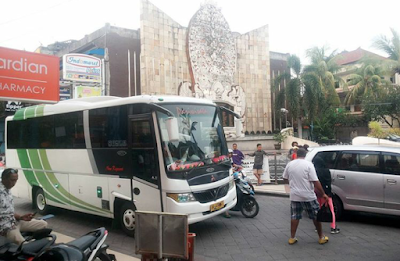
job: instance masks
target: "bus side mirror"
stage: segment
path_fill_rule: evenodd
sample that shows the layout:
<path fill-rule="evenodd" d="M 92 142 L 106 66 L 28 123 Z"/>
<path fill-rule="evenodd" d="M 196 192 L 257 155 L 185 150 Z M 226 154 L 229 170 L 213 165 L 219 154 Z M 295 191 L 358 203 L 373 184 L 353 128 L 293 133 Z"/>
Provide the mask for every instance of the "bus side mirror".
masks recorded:
<path fill-rule="evenodd" d="M 165 122 L 167 131 L 168 132 L 169 140 L 172 141 L 178 141 L 179 139 L 179 134 L 178 119 L 175 117 L 168 117 Z"/>
<path fill-rule="evenodd" d="M 241 137 L 242 135 L 243 126 L 241 120 L 242 119 L 239 119 L 235 118 L 235 122 L 236 134 L 237 137 Z"/>

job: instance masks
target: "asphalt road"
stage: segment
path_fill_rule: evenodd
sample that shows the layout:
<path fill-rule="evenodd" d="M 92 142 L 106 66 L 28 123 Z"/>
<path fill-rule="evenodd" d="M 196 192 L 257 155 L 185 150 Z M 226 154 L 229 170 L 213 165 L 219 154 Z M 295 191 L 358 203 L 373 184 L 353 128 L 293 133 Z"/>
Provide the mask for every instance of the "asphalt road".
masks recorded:
<path fill-rule="evenodd" d="M 245 219 L 240 212 L 231 212 L 232 218 L 228 219 L 220 216 L 190 226 L 190 232 L 196 233 L 195 250 L 195 260 L 309 260 L 377 260 L 381 261 L 388 260 L 400 260 L 400 217 L 365 214 L 347 214 L 344 219 L 337 223 L 342 233 L 335 235 L 329 234 L 329 224 L 325 223 L 323 227 L 330 239 L 329 243 L 320 246 L 317 241 L 318 236 L 314 230 L 311 219 L 304 218 L 300 223 L 297 235 L 299 242 L 291 247 L 287 242 L 289 237 L 290 221 L 290 210 L 288 198 L 261 195 L 256 197 L 260 205 L 260 213 L 255 219 Z M 111 249 L 129 255 L 135 256 L 134 239 L 126 236 L 118 229 L 112 227 L 112 223 L 110 219 L 55 208 L 50 211 L 56 216 L 48 221 L 50 226 L 57 232 L 73 237 L 78 237 L 92 229 L 103 226 L 110 230 L 109 236 L 106 241 Z M 30 202 L 15 197 L 16 212 L 27 212 L 31 210 Z"/>

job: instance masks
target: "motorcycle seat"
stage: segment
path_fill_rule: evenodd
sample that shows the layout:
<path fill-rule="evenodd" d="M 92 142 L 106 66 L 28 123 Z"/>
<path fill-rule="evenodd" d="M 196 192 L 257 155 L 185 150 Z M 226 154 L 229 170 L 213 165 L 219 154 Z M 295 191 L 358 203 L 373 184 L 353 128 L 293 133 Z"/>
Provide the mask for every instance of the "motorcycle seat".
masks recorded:
<path fill-rule="evenodd" d="M 43 238 L 38 240 L 37 240 L 24 244 L 22 248 L 22 253 L 25 254 L 35 255 L 36 254 L 40 251 L 49 243 L 50 243 L 51 239 L 47 238 Z"/>
<path fill-rule="evenodd" d="M 74 240 L 68 243 L 68 245 L 70 245 L 74 246 L 78 248 L 82 251 L 84 251 L 88 248 L 96 241 L 97 237 L 90 235 L 86 235 L 82 237 Z"/>

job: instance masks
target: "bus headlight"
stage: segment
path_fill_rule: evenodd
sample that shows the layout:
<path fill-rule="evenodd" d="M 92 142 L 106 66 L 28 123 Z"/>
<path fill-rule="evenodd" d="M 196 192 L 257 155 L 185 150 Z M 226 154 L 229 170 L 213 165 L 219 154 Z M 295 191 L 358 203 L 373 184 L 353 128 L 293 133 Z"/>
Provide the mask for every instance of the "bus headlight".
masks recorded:
<path fill-rule="evenodd" d="M 235 185 L 235 181 L 236 180 L 232 179 L 229 181 L 229 190 L 231 190 Z"/>
<path fill-rule="evenodd" d="M 197 201 L 193 195 L 192 193 L 167 193 L 167 197 L 171 198 L 177 202 L 180 203 L 190 202 Z"/>

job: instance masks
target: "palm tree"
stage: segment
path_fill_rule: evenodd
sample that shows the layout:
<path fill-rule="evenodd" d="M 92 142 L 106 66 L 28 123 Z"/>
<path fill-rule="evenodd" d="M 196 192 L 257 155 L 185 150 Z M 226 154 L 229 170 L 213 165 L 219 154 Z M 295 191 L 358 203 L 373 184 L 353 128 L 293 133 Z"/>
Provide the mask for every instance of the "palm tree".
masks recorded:
<path fill-rule="evenodd" d="M 374 97 L 378 97 L 383 91 L 385 86 L 390 85 L 387 81 L 382 79 L 383 72 L 382 68 L 378 66 L 374 66 L 370 64 L 366 64 L 359 69 L 356 74 L 352 74 L 348 76 L 349 82 L 348 82 L 350 90 L 347 95 L 345 99 L 345 104 L 347 105 L 361 103 L 361 98 L 367 95 Z"/>
<path fill-rule="evenodd" d="M 338 95 L 335 89 L 335 82 L 339 82 L 342 86 L 346 85 L 343 79 L 335 75 L 340 70 L 340 66 L 335 62 L 338 57 L 336 49 L 328 55 L 325 53 L 330 49 L 326 46 L 322 47 L 314 47 L 306 50 L 306 57 L 310 58 L 311 64 L 305 67 L 303 74 L 312 74 L 319 79 L 319 86 L 321 87 L 321 91 L 324 95 L 328 104 L 334 106 L 340 106 L 340 100 Z"/>
<path fill-rule="evenodd" d="M 391 28 L 390 29 L 392 33 L 392 38 L 390 39 L 384 35 L 380 35 L 377 39 L 374 40 L 373 45 L 376 48 L 388 54 L 391 61 L 389 61 L 389 65 L 391 69 L 394 73 L 400 73 L 400 38 L 399 34 L 395 29 Z"/>

